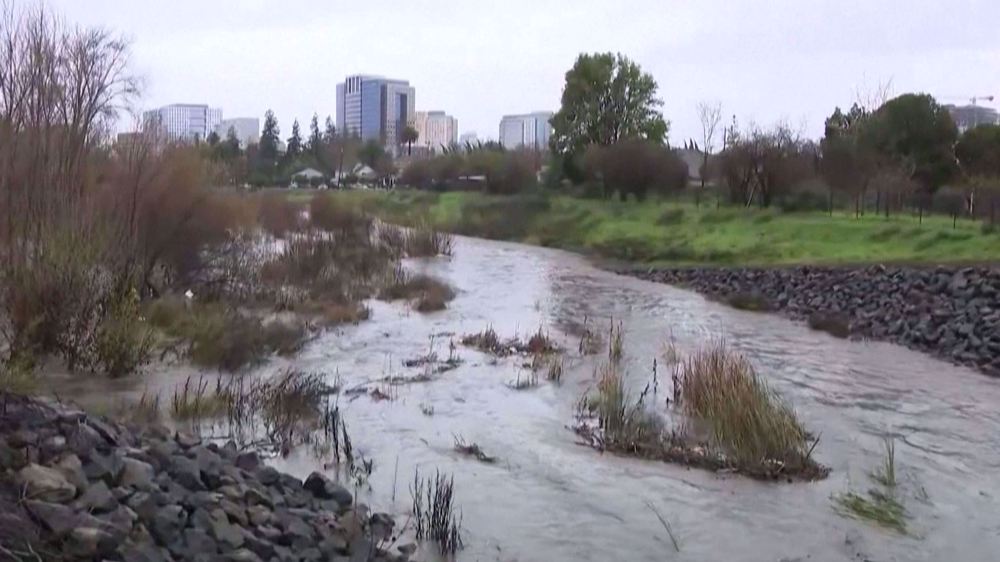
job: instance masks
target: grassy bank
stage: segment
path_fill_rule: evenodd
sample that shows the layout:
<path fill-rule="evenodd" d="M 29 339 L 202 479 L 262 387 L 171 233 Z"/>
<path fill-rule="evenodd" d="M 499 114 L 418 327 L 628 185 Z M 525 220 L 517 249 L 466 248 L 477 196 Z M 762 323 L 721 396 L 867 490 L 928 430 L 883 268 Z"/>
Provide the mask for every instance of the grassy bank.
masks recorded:
<path fill-rule="evenodd" d="M 652 264 L 772 265 L 812 263 L 819 264 L 890 262 L 927 263 L 1000 260 L 1000 233 L 984 233 L 981 223 L 961 219 L 954 229 L 950 218 L 939 216 L 924 217 L 921 224 L 915 216 L 878 217 L 869 215 L 857 220 L 852 213 L 836 212 L 832 216 L 821 212 L 782 213 L 777 211 L 714 206 L 672 201 L 623 202 L 580 199 L 566 196 L 494 196 L 461 192 L 439 194 L 413 191 L 390 192 L 343 192 L 336 195 L 390 222 L 413 226 L 422 224 L 457 233 L 583 251 L 598 256 Z"/>

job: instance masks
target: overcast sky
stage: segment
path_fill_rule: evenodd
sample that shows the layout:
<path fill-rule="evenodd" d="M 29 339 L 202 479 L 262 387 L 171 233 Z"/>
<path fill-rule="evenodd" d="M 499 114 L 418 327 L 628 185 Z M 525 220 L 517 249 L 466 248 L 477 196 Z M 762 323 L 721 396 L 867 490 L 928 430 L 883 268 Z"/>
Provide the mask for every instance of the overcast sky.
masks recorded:
<path fill-rule="evenodd" d="M 223 108 L 225 117 L 260 116 L 268 108 L 275 110 L 285 138 L 295 117 L 305 130 L 313 113 L 335 115 L 335 85 L 348 74 L 367 73 L 406 79 L 416 88 L 417 110 L 444 110 L 458 118 L 460 130 L 495 138 L 502 114 L 558 108 L 565 73 L 580 52 L 615 51 L 628 55 L 657 79 L 673 143 L 700 135 L 695 106 L 701 100 L 719 100 L 726 116 L 767 125 L 783 119 L 813 137 L 821 136 L 823 121 L 836 105 L 850 106 L 857 92 L 891 80 L 894 93 L 917 91 L 932 93 L 943 103 L 961 103 L 969 97 L 1000 93 L 1000 0 L 697 0 L 550 0 L 458 1 L 429 0 L 50 0 L 46 3 L 69 22 L 115 29 L 133 40 L 133 69 L 147 80 L 142 105 L 149 107 L 178 102 L 206 103 Z"/>

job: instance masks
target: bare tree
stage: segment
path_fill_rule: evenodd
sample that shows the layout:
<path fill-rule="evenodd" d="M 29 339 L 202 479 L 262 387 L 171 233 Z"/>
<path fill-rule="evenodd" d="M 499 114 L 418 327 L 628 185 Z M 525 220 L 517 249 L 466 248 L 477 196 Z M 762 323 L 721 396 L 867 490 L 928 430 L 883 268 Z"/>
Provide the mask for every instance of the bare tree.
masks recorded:
<path fill-rule="evenodd" d="M 700 198 L 705 189 L 706 177 L 708 174 L 708 165 L 709 157 L 714 150 L 715 144 L 716 131 L 721 121 L 722 113 L 721 103 L 716 101 L 711 103 L 705 102 L 698 103 L 697 109 L 702 129 L 702 152 L 703 156 L 701 169 L 699 174 L 700 178 L 700 188 L 696 197 L 696 206 L 700 206 Z"/>

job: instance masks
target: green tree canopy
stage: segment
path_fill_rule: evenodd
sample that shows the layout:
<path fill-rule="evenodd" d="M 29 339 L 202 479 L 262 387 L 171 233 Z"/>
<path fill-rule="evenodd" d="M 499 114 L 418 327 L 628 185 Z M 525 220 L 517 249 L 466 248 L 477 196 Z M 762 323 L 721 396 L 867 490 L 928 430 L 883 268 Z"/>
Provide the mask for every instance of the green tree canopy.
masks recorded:
<path fill-rule="evenodd" d="M 906 171 L 907 175 L 929 193 L 934 191 L 952 178 L 957 170 L 954 148 L 957 138 L 957 129 L 947 110 L 936 102 L 929 94 L 904 94 L 885 103 L 867 120 L 862 131 L 862 142 L 867 143 L 879 157 L 887 159 Z"/>
<path fill-rule="evenodd" d="M 280 129 L 276 118 L 272 110 L 268 109 L 265 114 L 265 118 L 258 149 L 258 157 L 263 162 L 268 162 L 273 166 L 277 159 L 280 140 Z"/>
<path fill-rule="evenodd" d="M 408 125 L 403 129 L 401 137 L 402 142 L 406 144 L 408 149 L 408 155 L 412 155 L 412 144 L 417 141 L 419 137 L 419 133 L 413 126 Z"/>
<path fill-rule="evenodd" d="M 318 116 L 315 112 L 310 121 L 310 132 L 306 148 L 314 157 L 318 158 L 321 152 L 323 141 L 322 134 L 319 127 Z"/>
<path fill-rule="evenodd" d="M 566 74 L 560 109 L 551 120 L 553 131 L 550 142 L 553 152 L 561 154 L 580 154 L 590 145 L 609 146 L 623 139 L 645 139 L 659 144 L 665 141 L 669 126 L 659 110 L 663 103 L 656 95 L 658 86 L 654 78 L 622 54 L 580 54 L 573 67 Z"/>
<path fill-rule="evenodd" d="M 358 152 L 358 157 L 360 162 L 375 170 L 386 153 L 385 150 L 381 144 L 374 140 L 370 140 L 361 147 Z"/>
<path fill-rule="evenodd" d="M 972 176 L 1000 178 L 1000 125 L 984 124 L 967 130 L 960 138 L 955 148 L 956 155 L 963 172 L 968 176 Z"/>
<path fill-rule="evenodd" d="M 332 144 L 336 138 L 336 134 L 337 132 L 333 120 L 330 116 L 327 116 L 325 120 L 325 129 L 323 134 L 323 138 L 324 142 L 328 144 Z"/>
<path fill-rule="evenodd" d="M 286 157 L 289 162 L 293 161 L 301 155 L 303 146 L 299 124 L 297 119 L 293 121 L 292 132 L 291 136 L 287 140 Z"/>

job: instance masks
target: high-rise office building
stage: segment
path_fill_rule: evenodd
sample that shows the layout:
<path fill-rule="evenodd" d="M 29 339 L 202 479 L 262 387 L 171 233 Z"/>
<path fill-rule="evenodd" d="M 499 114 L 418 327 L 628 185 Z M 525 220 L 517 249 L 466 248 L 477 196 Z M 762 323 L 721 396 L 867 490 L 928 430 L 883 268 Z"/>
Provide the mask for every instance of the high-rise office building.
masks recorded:
<path fill-rule="evenodd" d="M 233 130 L 240 143 L 241 148 L 245 149 L 248 145 L 259 143 L 260 137 L 260 119 L 251 117 L 246 117 L 242 118 L 233 118 L 221 120 L 216 126 L 214 130 L 221 140 L 225 140 L 228 136 L 230 130 Z"/>
<path fill-rule="evenodd" d="M 414 119 L 415 91 L 408 81 L 368 75 L 348 76 L 343 83 L 337 85 L 337 129 L 345 134 L 356 135 L 365 140 L 376 140 L 389 149 L 397 149 L 401 143 L 402 130 Z"/>
<path fill-rule="evenodd" d="M 143 120 L 146 125 L 154 125 L 162 128 L 163 132 L 170 138 L 197 142 L 205 140 L 210 133 L 215 131 L 216 127 L 222 120 L 222 108 L 212 108 L 204 104 L 172 104 L 144 112 Z"/>
<path fill-rule="evenodd" d="M 973 104 L 961 106 L 950 105 L 943 106 L 948 110 L 960 133 L 979 125 L 988 124 L 993 125 L 1000 124 L 1000 113 L 994 108 Z"/>
<path fill-rule="evenodd" d="M 538 150 L 547 148 L 552 129 L 550 122 L 553 112 L 539 111 L 527 114 L 504 116 L 500 122 L 499 133 L 499 142 L 507 149 L 526 148 Z"/>
<path fill-rule="evenodd" d="M 476 145 L 479 141 L 477 133 L 474 131 L 468 131 L 460 135 L 459 140 L 459 144 L 464 147 L 468 145 Z"/>
<path fill-rule="evenodd" d="M 428 148 L 431 152 L 440 153 L 445 148 L 458 142 L 458 123 L 456 119 L 442 111 L 418 111 L 414 113 L 413 125 L 418 134 L 417 145 Z"/>

